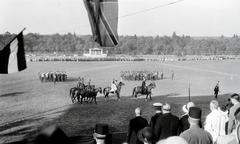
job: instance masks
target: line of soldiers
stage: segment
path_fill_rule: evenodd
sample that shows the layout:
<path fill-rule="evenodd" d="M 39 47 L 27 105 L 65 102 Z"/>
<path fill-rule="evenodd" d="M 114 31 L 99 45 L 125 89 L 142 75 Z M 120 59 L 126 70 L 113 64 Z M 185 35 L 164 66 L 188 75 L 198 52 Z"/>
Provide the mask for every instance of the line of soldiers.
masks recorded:
<path fill-rule="evenodd" d="M 156 80 L 163 79 L 163 72 L 159 73 L 158 71 L 121 71 L 121 75 L 120 73 L 122 79 L 127 80 L 136 80 L 134 81 L 146 79 L 147 80 Z"/>
<path fill-rule="evenodd" d="M 63 82 L 67 80 L 67 76 L 66 72 L 63 72 L 57 71 L 55 72 L 44 72 L 40 73 L 40 72 L 38 73 L 40 81 L 43 82 L 55 82 L 53 83 L 58 82 Z"/>

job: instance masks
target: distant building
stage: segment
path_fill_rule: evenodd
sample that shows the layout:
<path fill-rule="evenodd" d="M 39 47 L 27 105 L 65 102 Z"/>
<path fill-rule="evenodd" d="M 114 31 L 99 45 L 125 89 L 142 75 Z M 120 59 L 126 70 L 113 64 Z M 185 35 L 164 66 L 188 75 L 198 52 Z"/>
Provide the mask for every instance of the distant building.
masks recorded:
<path fill-rule="evenodd" d="M 90 48 L 88 52 L 84 52 L 83 56 L 93 58 L 102 58 L 107 57 L 107 52 L 105 52 L 104 54 L 103 49 L 99 48 Z"/>

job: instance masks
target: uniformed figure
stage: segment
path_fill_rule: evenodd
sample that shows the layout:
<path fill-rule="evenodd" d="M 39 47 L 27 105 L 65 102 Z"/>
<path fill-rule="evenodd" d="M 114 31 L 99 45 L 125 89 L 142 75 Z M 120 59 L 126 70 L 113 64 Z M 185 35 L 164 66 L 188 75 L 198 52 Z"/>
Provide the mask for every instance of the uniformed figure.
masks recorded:
<path fill-rule="evenodd" d="M 143 77 L 142 86 L 142 93 L 144 93 L 146 88 L 146 82 L 145 77 Z"/>
<path fill-rule="evenodd" d="M 199 127 L 199 122 L 201 118 L 201 114 L 202 112 L 200 108 L 196 107 L 190 107 L 189 112 L 189 116 L 188 120 L 190 124 L 190 128 L 179 135 L 183 138 L 189 143 L 187 144 L 212 144 L 212 137 L 210 133 Z"/>
<path fill-rule="evenodd" d="M 172 81 L 174 78 L 174 71 L 172 71 L 172 76 L 171 74 Z"/>
<path fill-rule="evenodd" d="M 127 137 L 127 143 L 130 144 L 142 144 L 142 142 L 138 139 L 137 135 L 140 130 L 149 125 L 148 124 L 148 123 L 146 119 L 141 116 L 141 110 L 139 107 L 135 109 L 135 111 L 136 117 L 130 120 L 129 125 Z"/>
<path fill-rule="evenodd" d="M 151 117 L 150 123 L 150 127 L 151 127 L 153 131 L 155 136 L 156 136 L 156 130 L 157 132 L 156 127 L 156 120 L 160 117 L 162 116 L 162 109 L 161 111 L 162 107 L 162 103 L 154 103 L 153 105 L 155 109 L 155 115 Z"/>
<path fill-rule="evenodd" d="M 216 99 L 217 99 L 219 91 L 219 81 L 218 81 L 214 89 L 214 95 Z"/>

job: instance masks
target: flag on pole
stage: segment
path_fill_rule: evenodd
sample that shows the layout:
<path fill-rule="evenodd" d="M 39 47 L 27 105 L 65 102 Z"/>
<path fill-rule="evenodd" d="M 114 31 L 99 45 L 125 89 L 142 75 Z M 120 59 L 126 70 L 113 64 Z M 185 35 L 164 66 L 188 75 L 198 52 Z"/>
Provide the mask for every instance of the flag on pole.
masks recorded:
<path fill-rule="evenodd" d="M 17 36 L 4 47 L 0 52 L 0 74 L 5 74 L 14 73 L 26 69 L 26 62 L 25 58 L 24 45 L 23 34 L 21 31 Z"/>
<path fill-rule="evenodd" d="M 85 7 L 87 11 L 91 27 L 93 35 L 94 41 L 96 41 L 100 46 L 109 47 L 115 46 L 119 44 L 118 37 L 117 29 L 118 21 L 118 0 L 84 0 Z"/>

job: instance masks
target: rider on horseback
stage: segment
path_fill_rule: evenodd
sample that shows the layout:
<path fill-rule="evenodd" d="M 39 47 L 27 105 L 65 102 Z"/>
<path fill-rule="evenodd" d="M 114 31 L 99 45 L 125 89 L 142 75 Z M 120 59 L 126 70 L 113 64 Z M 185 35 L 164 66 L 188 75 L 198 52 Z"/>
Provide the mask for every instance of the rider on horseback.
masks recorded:
<path fill-rule="evenodd" d="M 142 86 L 142 93 L 144 93 L 146 89 L 146 82 L 145 77 L 143 77 Z"/>
<path fill-rule="evenodd" d="M 110 92 L 112 93 L 116 93 L 115 92 L 117 89 L 117 80 L 113 80 L 112 85 L 111 83 L 111 88 Z"/>

